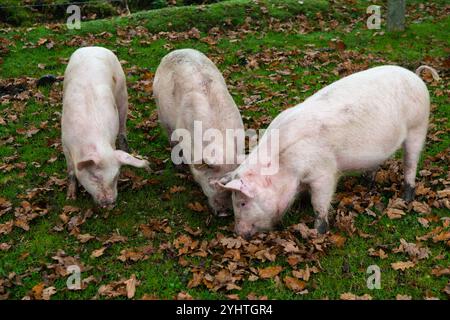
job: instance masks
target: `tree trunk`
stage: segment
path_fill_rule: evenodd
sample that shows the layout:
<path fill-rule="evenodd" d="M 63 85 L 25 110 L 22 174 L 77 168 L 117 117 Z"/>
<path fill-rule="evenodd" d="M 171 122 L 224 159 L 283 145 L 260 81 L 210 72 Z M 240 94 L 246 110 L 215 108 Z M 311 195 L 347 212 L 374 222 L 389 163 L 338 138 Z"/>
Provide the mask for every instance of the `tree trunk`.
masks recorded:
<path fill-rule="evenodd" d="M 388 4 L 387 25 L 387 31 L 404 31 L 405 27 L 405 18 L 406 4 L 406 0 L 388 0 Z"/>

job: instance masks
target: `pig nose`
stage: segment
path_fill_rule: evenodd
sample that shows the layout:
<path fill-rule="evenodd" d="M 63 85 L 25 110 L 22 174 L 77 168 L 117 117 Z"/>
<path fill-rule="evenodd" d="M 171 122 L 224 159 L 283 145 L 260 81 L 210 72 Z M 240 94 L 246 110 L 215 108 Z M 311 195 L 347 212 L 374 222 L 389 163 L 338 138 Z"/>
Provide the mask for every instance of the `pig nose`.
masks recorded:
<path fill-rule="evenodd" d="M 115 203 L 114 199 L 110 198 L 104 198 L 99 200 L 99 205 L 103 208 L 109 208 L 113 207 Z"/>
<path fill-rule="evenodd" d="M 255 232 L 254 233 L 252 229 L 241 229 L 235 228 L 235 233 L 243 238 L 248 241 L 249 240 L 251 239 Z"/>
<path fill-rule="evenodd" d="M 246 240 L 248 241 L 252 238 L 253 234 L 253 233 L 249 231 L 250 232 L 246 232 L 242 234 L 242 237 Z"/>

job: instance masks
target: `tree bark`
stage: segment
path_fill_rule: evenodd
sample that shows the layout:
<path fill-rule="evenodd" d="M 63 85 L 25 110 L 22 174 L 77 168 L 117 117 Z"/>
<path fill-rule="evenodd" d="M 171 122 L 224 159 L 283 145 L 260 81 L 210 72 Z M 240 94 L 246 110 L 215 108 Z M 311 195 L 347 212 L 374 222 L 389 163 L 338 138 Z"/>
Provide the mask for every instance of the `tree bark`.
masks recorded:
<path fill-rule="evenodd" d="M 405 18 L 406 4 L 406 0 L 388 0 L 388 4 L 387 25 L 387 31 L 404 31 L 405 27 Z"/>

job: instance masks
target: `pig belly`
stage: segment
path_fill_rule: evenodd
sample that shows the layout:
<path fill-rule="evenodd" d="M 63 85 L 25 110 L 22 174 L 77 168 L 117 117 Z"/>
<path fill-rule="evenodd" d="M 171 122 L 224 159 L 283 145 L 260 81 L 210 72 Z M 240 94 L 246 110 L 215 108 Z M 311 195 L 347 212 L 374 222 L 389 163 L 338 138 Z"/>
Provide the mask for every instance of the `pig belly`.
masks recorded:
<path fill-rule="evenodd" d="M 339 151 L 336 155 L 337 167 L 339 171 L 350 171 L 367 170 L 375 168 L 380 165 L 399 149 L 404 139 L 398 139 L 395 143 L 388 145 L 374 145 L 370 146 L 366 145 L 359 148 L 351 148 L 347 150 Z"/>

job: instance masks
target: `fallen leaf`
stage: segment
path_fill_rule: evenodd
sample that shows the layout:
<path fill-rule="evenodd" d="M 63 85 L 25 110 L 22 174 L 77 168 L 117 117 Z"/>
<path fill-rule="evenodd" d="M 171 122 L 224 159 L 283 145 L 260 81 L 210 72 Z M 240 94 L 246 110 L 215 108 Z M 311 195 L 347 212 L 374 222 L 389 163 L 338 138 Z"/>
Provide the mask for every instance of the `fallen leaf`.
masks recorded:
<path fill-rule="evenodd" d="M 306 266 L 306 269 L 294 270 L 292 272 L 293 276 L 299 279 L 302 279 L 307 282 L 308 281 L 309 281 L 311 273 L 309 268 L 310 267 Z"/>
<path fill-rule="evenodd" d="M 287 287 L 288 288 L 293 291 L 295 292 L 299 292 L 303 290 L 304 290 L 305 286 L 306 286 L 306 282 L 299 280 L 296 278 L 288 276 L 287 275 L 284 279 L 284 282 Z"/>
<path fill-rule="evenodd" d="M 198 202 L 193 202 L 195 203 L 190 203 L 187 205 L 189 209 L 190 209 L 196 212 L 202 212 L 208 210 L 203 205 Z"/>
<path fill-rule="evenodd" d="M 52 287 L 45 288 L 42 292 L 42 299 L 45 300 L 50 300 L 51 296 L 55 294 L 56 294 L 57 291 L 55 287 L 51 286 Z"/>
<path fill-rule="evenodd" d="M 42 296 L 45 285 L 44 283 L 40 283 L 34 286 L 33 285 L 32 291 L 34 298 L 38 300 L 42 300 Z"/>
<path fill-rule="evenodd" d="M 450 231 L 446 232 L 442 232 L 437 235 L 432 237 L 433 242 L 445 241 L 450 239 Z"/>
<path fill-rule="evenodd" d="M 428 247 L 424 247 L 417 245 L 413 243 L 409 243 L 405 240 L 404 239 L 400 239 L 400 246 L 392 251 L 395 253 L 402 252 L 403 252 L 407 253 L 410 257 L 414 259 L 415 258 L 419 259 L 419 260 L 428 258 L 431 253 L 430 249 Z"/>
<path fill-rule="evenodd" d="M 179 292 L 177 295 L 176 300 L 193 300 L 193 298 L 189 293 L 185 292 Z"/>
<path fill-rule="evenodd" d="M 0 251 L 8 251 L 11 247 L 11 245 L 7 243 L 0 243 Z"/>
<path fill-rule="evenodd" d="M 388 256 L 381 248 L 377 250 L 373 249 L 374 248 L 369 248 L 368 252 L 369 254 L 369 256 L 373 256 L 378 257 L 382 259 L 386 259 Z"/>
<path fill-rule="evenodd" d="M 403 210 L 394 208 L 387 208 L 386 213 L 388 215 L 389 219 L 393 220 L 395 219 L 399 219 L 406 214 Z"/>
<path fill-rule="evenodd" d="M 126 287 L 127 297 L 130 299 L 134 297 L 136 289 L 136 278 L 134 274 L 132 274 L 131 278 L 125 281 Z"/>
<path fill-rule="evenodd" d="M 106 247 L 102 247 L 102 248 L 95 250 L 91 253 L 90 257 L 93 258 L 97 258 L 103 255 L 105 250 L 108 248 Z"/>
<path fill-rule="evenodd" d="M 338 234 L 334 234 L 330 236 L 331 243 L 332 242 L 336 247 L 340 248 L 344 246 L 346 239 L 347 238 Z"/>
<path fill-rule="evenodd" d="M 430 214 L 431 212 L 431 207 L 427 204 L 422 202 L 414 201 L 411 203 L 412 209 L 416 212 L 417 212 L 421 214 Z"/>
<path fill-rule="evenodd" d="M 358 296 L 354 294 L 350 293 L 344 293 L 340 295 L 340 299 L 343 300 L 372 300 L 372 298 L 369 294 L 365 294 L 361 296 Z"/>
<path fill-rule="evenodd" d="M 262 269 L 258 269 L 259 277 L 263 279 L 267 279 L 272 278 L 279 274 L 283 269 L 281 266 L 271 266 L 273 267 L 269 267 Z"/>
<path fill-rule="evenodd" d="M 437 268 L 432 269 L 432 272 L 431 272 L 433 275 L 438 277 L 444 275 L 450 275 L 450 268 L 437 267 Z"/>
<path fill-rule="evenodd" d="M 418 217 L 417 219 L 418 221 L 423 227 L 428 228 L 429 226 L 429 221 L 426 219 L 422 217 Z"/>
<path fill-rule="evenodd" d="M 411 261 L 402 262 L 404 261 L 398 261 L 400 262 L 391 263 L 392 268 L 395 270 L 401 270 L 403 271 L 410 268 L 414 267 L 416 265 Z"/>
<path fill-rule="evenodd" d="M 95 237 L 89 234 L 79 234 L 75 237 L 81 242 L 79 243 L 85 243 L 95 238 Z"/>

